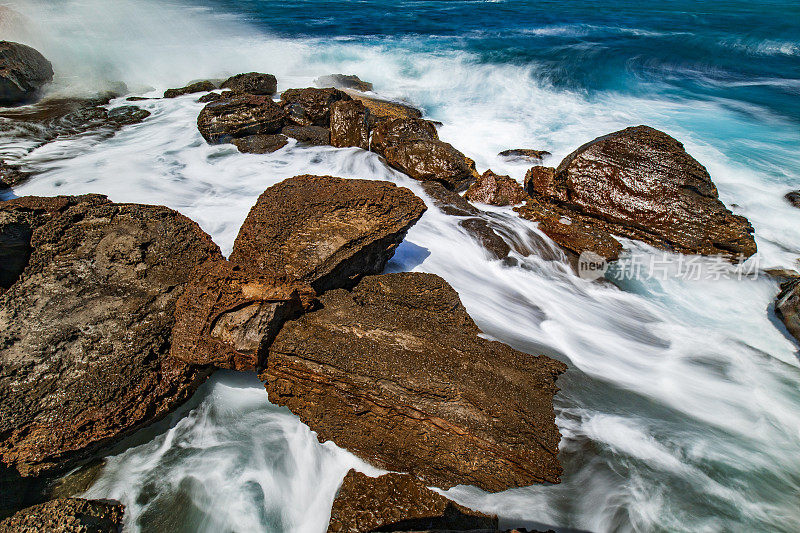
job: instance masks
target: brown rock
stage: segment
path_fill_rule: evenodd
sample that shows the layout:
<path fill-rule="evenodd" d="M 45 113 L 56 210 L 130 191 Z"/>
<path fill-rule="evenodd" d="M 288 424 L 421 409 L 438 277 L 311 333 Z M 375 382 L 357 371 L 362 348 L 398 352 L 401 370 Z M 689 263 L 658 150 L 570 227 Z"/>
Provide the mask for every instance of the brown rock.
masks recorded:
<path fill-rule="evenodd" d="M 433 181 L 422 182 L 423 189 L 433 201 L 434 205 L 447 215 L 460 216 L 478 215 L 482 212 L 471 204 L 459 194 L 443 186 L 441 183 Z"/>
<path fill-rule="evenodd" d="M 350 100 L 336 102 L 331 106 L 330 127 L 330 137 L 331 145 L 335 147 L 357 147 L 365 150 L 369 149 L 370 113 L 362 103 Z"/>
<path fill-rule="evenodd" d="M 0 41 L 0 106 L 15 105 L 25 103 L 33 99 L 41 88 L 52 80 L 54 74 L 51 63 L 33 48 L 22 44 L 6 41 Z"/>
<path fill-rule="evenodd" d="M 792 191 L 787 193 L 784 197 L 789 203 L 795 207 L 800 208 L 800 191 Z"/>
<path fill-rule="evenodd" d="M 195 223 L 166 207 L 112 203 L 104 197 L 95 195 L 79 197 L 26 198 L 0 203 L 0 235 L 13 237 L 0 240 L 1 254 L 13 255 L 13 248 L 29 258 L 20 276 L 14 280 L 18 265 L 5 274 L 13 283 L 0 298 L 0 435 L 0 462 L 25 477 L 70 467 L 117 440 L 158 419 L 190 397 L 208 373 L 168 356 L 175 308 L 194 267 L 211 258 L 222 258 L 218 248 Z"/>
<path fill-rule="evenodd" d="M 306 175 L 288 179 L 266 190 L 251 210 L 236 239 L 230 260 L 241 267 L 275 277 L 301 280 L 309 284 L 318 292 L 352 285 L 363 275 L 381 272 L 410 227 L 421 217 L 425 210 L 424 202 L 408 190 L 383 181 L 341 179 L 328 176 L 311 176 Z"/>
<path fill-rule="evenodd" d="M 277 93 L 277 81 L 274 75 L 254 72 L 239 74 L 232 77 L 222 83 L 221 88 L 230 90 L 236 93 L 270 96 Z"/>
<path fill-rule="evenodd" d="M 537 166 L 533 166 L 526 174 L 524 180 L 524 190 L 529 196 L 539 198 L 543 197 L 554 201 L 563 202 L 567 202 L 567 196 L 566 191 L 555 189 L 555 177 L 556 169 L 551 167 Z"/>
<path fill-rule="evenodd" d="M 524 149 L 511 149 L 509 150 L 505 150 L 499 153 L 499 156 L 511 159 L 520 159 L 535 163 L 540 162 L 547 156 L 552 155 L 550 152 L 542 150 Z"/>
<path fill-rule="evenodd" d="M 232 142 L 240 152 L 245 153 L 262 154 L 274 152 L 287 145 L 289 140 L 283 135 L 259 134 L 233 139 Z"/>
<path fill-rule="evenodd" d="M 364 104 L 374 116 L 382 118 L 419 118 L 423 115 L 422 111 L 409 105 L 401 103 L 373 97 L 366 96 L 359 92 L 348 90 L 344 90 L 348 95 Z"/>
<path fill-rule="evenodd" d="M 18 166 L 8 164 L 4 161 L 0 159 L 0 189 L 9 188 L 14 187 L 28 180 L 32 174 L 21 170 Z"/>
<path fill-rule="evenodd" d="M 496 233 L 492 227 L 486 220 L 479 218 L 469 218 L 459 222 L 459 225 L 463 228 L 485 248 L 495 259 L 503 259 L 509 255 L 511 248 L 501 236 Z"/>
<path fill-rule="evenodd" d="M 486 530 L 496 533 L 498 526 L 498 518 L 468 509 L 427 488 L 422 482 L 407 474 L 389 473 L 375 479 L 351 469 L 344 479 L 333 505 L 328 533 L 370 533 L 376 531 L 410 531 L 433 530 L 463 531 Z"/>
<path fill-rule="evenodd" d="M 188 94 L 213 91 L 217 89 L 216 85 L 212 82 L 208 80 L 203 81 L 199 81 L 180 88 L 170 89 L 164 92 L 164 98 L 174 98 Z"/>
<path fill-rule="evenodd" d="M 364 92 L 371 91 L 373 90 L 373 84 L 362 80 L 356 75 L 333 74 L 329 75 L 323 76 L 314 81 L 319 87 L 333 87 L 339 89 L 352 89 Z"/>
<path fill-rule="evenodd" d="M 398 118 L 394 119 L 388 119 L 381 122 L 375 127 L 372 133 L 371 150 L 383 155 L 388 146 L 396 145 L 404 142 L 422 140 L 439 140 L 438 134 L 434 125 L 430 122 L 426 120 L 414 118 Z"/>
<path fill-rule="evenodd" d="M 311 88 L 303 89 L 288 89 L 281 94 L 281 104 L 286 111 L 290 120 L 299 125 L 304 126 L 315 125 L 329 128 L 331 108 L 335 102 L 351 100 L 350 96 L 340 90 L 331 88 L 319 89 Z"/>
<path fill-rule="evenodd" d="M 111 109 L 107 114 L 109 122 L 115 123 L 120 126 L 140 123 L 152 114 L 148 111 L 133 105 L 127 105 Z"/>
<path fill-rule="evenodd" d="M 282 134 L 295 139 L 300 143 L 317 146 L 330 145 L 330 129 L 317 126 L 305 126 L 289 125 L 282 128 Z"/>
<path fill-rule="evenodd" d="M 417 273 L 399 273 L 365 277 L 350 293 L 344 290 L 331 291 L 321 297 L 322 309 L 285 324 L 270 348 L 266 370 L 259 376 L 266 382 L 270 402 L 288 407 L 316 432 L 320 441 L 330 440 L 379 467 L 418 476 L 425 484 L 446 488 L 461 484 L 473 485 L 492 492 L 544 482 L 558 483 L 561 470 L 557 457 L 559 438 L 552 406 L 556 377 L 566 369 L 564 364 L 543 356 L 535 357 L 515 351 L 504 344 L 483 339 L 452 288 L 437 275 Z"/>
<path fill-rule="evenodd" d="M 521 203 L 527 199 L 527 195 L 521 186 L 514 180 L 507 176 L 500 176 L 488 169 L 483 175 L 470 186 L 465 195 L 470 201 L 499 206 L 514 205 Z"/>
<path fill-rule="evenodd" d="M 198 98 L 197 102 L 202 103 L 206 103 L 215 102 L 232 96 L 233 92 L 229 90 L 218 93 L 216 92 L 210 92 Z"/>
<path fill-rule="evenodd" d="M 117 502 L 102 500 L 89 500 L 73 498 L 63 498 L 50 501 L 24 509 L 0 523 L 0 533 L 117 533 L 121 530 L 124 511 L 124 506 Z"/>
<path fill-rule="evenodd" d="M 193 280 L 177 303 L 175 315 L 176 321 L 173 331 L 172 356 L 187 363 L 239 370 L 255 370 L 266 360 L 266 350 L 285 321 L 296 317 L 304 310 L 309 308 L 315 295 L 311 288 L 303 284 L 246 272 L 228 261 L 216 259 L 201 265 L 192 276 Z"/>
<path fill-rule="evenodd" d="M 384 155 L 388 164 L 415 179 L 422 181 L 438 181 L 448 188 L 458 191 L 466 189 L 474 179 L 473 170 L 467 157 L 451 145 L 442 141 L 434 140 L 416 140 L 388 146 L 384 151 Z"/>
<path fill-rule="evenodd" d="M 210 143 L 225 142 L 229 139 L 259 134 L 271 134 L 280 132 L 286 120 L 286 112 L 268 97 L 260 96 L 240 95 L 210 103 L 202 110 L 198 118 L 198 128 L 203 137 Z"/>
<path fill-rule="evenodd" d="M 800 342 L 800 279 L 796 278 L 788 281 L 782 284 L 780 293 L 778 294 L 775 306 L 776 315 L 782 320 L 791 334 Z"/>

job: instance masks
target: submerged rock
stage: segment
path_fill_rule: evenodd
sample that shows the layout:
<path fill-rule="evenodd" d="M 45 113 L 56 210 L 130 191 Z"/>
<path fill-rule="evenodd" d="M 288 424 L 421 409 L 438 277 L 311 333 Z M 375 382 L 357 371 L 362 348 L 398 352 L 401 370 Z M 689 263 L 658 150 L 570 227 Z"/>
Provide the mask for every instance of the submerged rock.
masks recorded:
<path fill-rule="evenodd" d="M 316 126 L 304 126 L 290 125 L 285 127 L 280 131 L 284 135 L 295 139 L 300 143 L 311 145 L 319 146 L 330 145 L 331 131 L 327 128 Z"/>
<path fill-rule="evenodd" d="M 508 150 L 505 150 L 497 154 L 501 157 L 512 159 L 519 159 L 535 163 L 540 162 L 547 156 L 552 155 L 549 151 L 528 149 L 512 149 Z"/>
<path fill-rule="evenodd" d="M 130 125 L 142 122 L 144 119 L 148 118 L 151 114 L 149 111 L 142 109 L 137 106 L 129 105 L 121 106 L 108 111 L 107 116 L 110 121 L 119 125 Z"/>
<path fill-rule="evenodd" d="M 527 199 L 527 195 L 521 186 L 514 180 L 507 176 L 500 176 L 489 170 L 488 170 L 470 186 L 466 192 L 465 196 L 471 201 L 499 206 L 514 205 L 521 203 Z"/>
<path fill-rule="evenodd" d="M 509 255 L 511 248 L 500 235 L 495 232 L 490 223 L 481 218 L 472 217 L 461 221 L 458 224 L 463 228 L 489 252 L 491 256 L 497 259 L 503 259 Z"/>
<path fill-rule="evenodd" d="M 121 503 L 105 500 L 90 500 L 74 498 L 62 498 L 53 500 L 21 510 L 11 517 L 0 522 L 0 533 L 117 533 L 121 530 L 124 512 L 124 507 Z"/>
<path fill-rule="evenodd" d="M 435 140 L 415 140 L 390 145 L 385 148 L 384 155 L 388 164 L 415 179 L 422 181 L 438 181 L 448 188 L 458 191 L 466 189 L 475 179 L 474 168 L 470 165 L 471 161 L 462 153 L 446 142 Z"/>
<path fill-rule="evenodd" d="M 357 75 L 331 74 L 316 78 L 315 83 L 320 87 L 332 87 L 340 89 L 352 89 L 364 92 L 373 90 L 373 84 L 362 80 Z"/>
<path fill-rule="evenodd" d="M 274 152 L 287 145 L 288 141 L 284 135 L 276 134 L 257 134 L 231 140 L 240 152 L 245 153 L 262 154 Z"/>
<path fill-rule="evenodd" d="M 305 175 L 291 178 L 269 188 L 261 195 L 242 226 L 235 242 L 230 260 L 243 268 L 275 277 L 300 280 L 310 284 L 317 292 L 352 285 L 363 275 L 381 272 L 410 227 L 421 217 L 425 210 L 424 202 L 407 189 L 388 182 Z"/>
<path fill-rule="evenodd" d="M 216 90 L 217 86 L 212 82 L 207 80 L 192 83 L 186 86 L 179 88 L 169 89 L 163 93 L 164 98 L 174 98 L 185 95 L 201 92 L 207 92 Z"/>
<path fill-rule="evenodd" d="M 330 127 L 330 141 L 332 146 L 340 148 L 345 147 L 357 147 L 365 150 L 369 149 L 370 131 L 370 114 L 366 107 L 359 101 L 337 101 L 331 106 Z"/>
<path fill-rule="evenodd" d="M 187 400 L 208 373 L 169 356 L 175 306 L 195 267 L 211 258 L 222 258 L 219 249 L 194 222 L 166 207 L 113 203 L 98 194 L 78 197 L 35 198 L 27 197 L 0 203 L 0 255 L 15 258 L 10 269 L 5 262 L 2 282 L 9 286 L 0 299 L 0 456 L 4 466 L 28 477 L 68 468 L 134 431 L 157 420 Z"/>
<path fill-rule="evenodd" d="M 391 473 L 374 478 L 350 469 L 344 479 L 333 505 L 328 533 L 370 533 L 376 531 L 473 531 L 477 530 L 495 533 L 498 527 L 498 518 L 468 509 L 427 488 L 422 482 L 406 474 Z"/>
<path fill-rule="evenodd" d="M 330 126 L 331 108 L 335 102 L 351 100 L 350 96 L 340 90 L 331 88 L 318 89 L 314 88 L 305 88 L 303 89 L 288 89 L 281 94 L 281 105 L 286 111 L 290 120 L 295 123 L 302 126 L 308 126 L 312 125 L 326 127 Z"/>
<path fill-rule="evenodd" d="M 440 209 L 443 213 L 454 216 L 461 216 L 478 215 L 482 211 L 469 203 L 466 199 L 456 192 L 443 186 L 441 183 L 433 181 L 422 182 L 423 189 L 433 201 L 434 205 Z"/>
<path fill-rule="evenodd" d="M 316 432 L 320 441 L 330 440 L 379 467 L 417 475 L 425 484 L 446 488 L 461 484 L 474 485 L 491 492 L 543 482 L 558 483 L 561 470 L 557 457 L 560 435 L 554 422 L 553 399 L 556 377 L 566 369 L 564 364 L 544 356 L 534 357 L 514 350 L 504 344 L 483 339 L 452 288 L 437 275 L 419 273 L 367 276 L 350 292 L 336 289 L 321 296 L 321 308 L 285 325 L 270 347 L 266 369 L 259 377 L 266 382 L 270 402 L 287 407 Z"/>
<path fill-rule="evenodd" d="M 260 134 L 272 134 L 280 132 L 286 121 L 286 112 L 270 98 L 263 96 L 240 95 L 223 99 L 207 104 L 198 116 L 197 126 L 202 136 L 210 143 L 226 142 L 231 139 Z"/>
<path fill-rule="evenodd" d="M 36 50 L 26 45 L 7 41 L 0 41 L 0 106 L 15 105 L 25 103 L 34 99 L 38 91 L 46 84 L 52 81 L 54 73 L 50 62 Z"/>
<path fill-rule="evenodd" d="M 775 310 L 777 315 L 784 323 L 791 334 L 800 342 L 800 279 L 791 279 L 781 285 L 781 290 L 777 297 L 775 305 Z"/>
<path fill-rule="evenodd" d="M 787 193 L 784 197 L 789 203 L 795 207 L 800 208 L 800 191 L 792 191 Z"/>
<path fill-rule="evenodd" d="M 230 90 L 236 93 L 270 96 L 277 93 L 277 81 L 274 75 L 254 72 L 250 72 L 233 76 L 221 84 L 221 88 Z"/>

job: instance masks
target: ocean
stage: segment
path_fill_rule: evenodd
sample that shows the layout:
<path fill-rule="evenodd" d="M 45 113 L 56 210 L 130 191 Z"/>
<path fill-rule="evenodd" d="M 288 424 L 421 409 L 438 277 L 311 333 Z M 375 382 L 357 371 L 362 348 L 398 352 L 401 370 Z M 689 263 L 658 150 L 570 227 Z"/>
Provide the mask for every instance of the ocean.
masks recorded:
<path fill-rule="evenodd" d="M 609 284 L 579 279 L 566 264 L 544 259 L 554 251 L 515 256 L 516 265 L 494 260 L 451 218 L 434 209 L 417 182 L 387 167 L 377 155 L 357 149 L 288 146 L 270 155 L 240 154 L 232 145 L 208 145 L 196 131 L 197 96 L 137 102 L 153 116 L 108 138 L 82 134 L 33 149 L 21 139 L 0 135 L 0 155 L 40 172 L 12 195 L 103 193 L 115 201 L 169 205 L 198 222 L 228 254 L 247 212 L 263 189 L 298 173 L 390 180 L 424 197 L 431 208 L 411 230 L 387 270 L 436 272 L 453 285 L 484 334 L 526 352 L 548 354 L 569 364 L 554 402 L 561 441 L 562 483 L 488 494 L 472 487 L 456 487 L 444 493 L 461 504 L 500 515 L 502 526 L 550 527 L 560 531 L 627 532 L 800 531 L 800 364 L 797 345 L 773 313 L 779 282 L 762 271 L 798 268 L 800 213 L 782 195 L 800 187 L 800 3 L 773 1 L 490 1 L 156 0 L 6 1 L 31 21 L 23 27 L 4 28 L 0 38 L 32 44 L 55 64 L 54 96 L 88 94 L 120 80 L 136 95 L 155 96 L 193 80 L 256 71 L 276 74 L 280 89 L 311 86 L 318 76 L 333 73 L 355 74 L 372 83 L 378 95 L 408 102 L 442 124 L 438 135 L 475 160 L 478 167 L 521 180 L 529 166 L 497 157 L 501 149 L 530 148 L 552 151 L 551 166 L 589 139 L 630 126 L 646 124 L 670 133 L 709 170 L 724 204 L 753 223 L 758 249 L 756 277 L 707 280 L 627 276 L 643 258 L 657 258 L 672 269 L 682 258 L 626 241 L 629 252 L 613 270 L 621 279 Z M 379 472 L 330 442 L 324 444 L 288 410 L 271 405 L 256 377 L 219 371 L 183 409 L 113 450 L 87 497 L 120 499 L 126 506 L 127 531 L 323 533 L 337 487 L 349 467 Z M 491 208 L 522 241 L 537 228 L 507 208 Z"/>

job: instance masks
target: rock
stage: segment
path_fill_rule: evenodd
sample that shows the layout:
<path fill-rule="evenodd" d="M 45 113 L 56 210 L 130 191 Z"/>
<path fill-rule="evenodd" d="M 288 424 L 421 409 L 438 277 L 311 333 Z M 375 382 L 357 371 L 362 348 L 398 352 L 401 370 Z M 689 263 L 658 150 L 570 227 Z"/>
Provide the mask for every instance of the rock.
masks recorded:
<path fill-rule="evenodd" d="M 435 140 L 416 140 L 390 145 L 385 149 L 384 155 L 388 164 L 415 179 L 422 181 L 438 181 L 448 188 L 458 191 L 466 189 L 475 179 L 470 162 L 462 153 L 446 142 Z"/>
<path fill-rule="evenodd" d="M 390 473 L 374 479 L 351 469 L 344 479 L 333 505 L 328 533 L 370 533 L 376 531 L 404 531 L 437 530 L 460 531 L 487 530 L 496 533 L 498 526 L 498 518 L 468 509 L 427 488 L 422 482 L 406 474 Z"/>
<path fill-rule="evenodd" d="M 288 141 L 285 136 L 278 134 L 273 135 L 269 134 L 257 134 L 231 140 L 240 152 L 245 153 L 262 154 L 274 152 L 287 145 Z"/>
<path fill-rule="evenodd" d="M 316 79 L 315 82 L 319 87 L 333 87 L 339 89 L 352 89 L 363 92 L 373 91 L 373 84 L 362 80 L 357 75 L 330 74 Z"/>
<path fill-rule="evenodd" d="M 413 118 L 396 118 L 382 121 L 373 129 L 370 149 L 383 156 L 387 147 L 399 144 L 404 142 L 426 140 L 439 140 L 438 134 L 434 125 L 430 122 L 426 120 Z"/>
<path fill-rule="evenodd" d="M 10 165 L 0 159 L 0 190 L 8 188 L 14 187 L 28 180 L 33 173 L 22 171 L 17 165 Z"/>
<path fill-rule="evenodd" d="M 231 90 L 235 93 L 270 96 L 277 93 L 277 81 L 274 75 L 254 72 L 239 74 L 232 77 L 222 83 L 221 88 Z"/>
<path fill-rule="evenodd" d="M 288 89 L 281 94 L 281 104 L 286 111 L 290 120 L 299 125 L 304 126 L 312 125 L 325 127 L 329 127 L 331 108 L 335 102 L 352 100 L 349 96 L 340 90 L 331 88 L 319 89 L 311 88 L 303 89 Z"/>
<path fill-rule="evenodd" d="M 117 533 L 121 530 L 124 511 L 124 507 L 121 503 L 105 500 L 90 500 L 74 498 L 63 498 L 50 501 L 24 509 L 7 519 L 0 522 L 0 533 Z"/>
<path fill-rule="evenodd" d="M 782 320 L 791 334 L 800 342 L 800 279 L 794 278 L 782 284 L 780 293 L 778 294 L 775 306 L 776 315 Z"/>
<path fill-rule="evenodd" d="M 557 457 L 560 435 L 555 424 L 552 400 L 556 392 L 555 379 L 567 366 L 545 356 L 536 357 L 520 353 L 503 344 L 478 337 L 480 332 L 462 305 L 456 292 L 439 276 L 420 273 L 401 273 L 365 277 L 352 291 L 334 290 L 320 297 L 321 309 L 286 323 L 270 347 L 266 370 L 260 374 L 273 404 L 286 406 L 315 432 L 321 442 L 330 440 L 380 468 L 411 473 L 427 485 L 448 488 L 461 484 L 474 485 L 491 493 L 542 482 L 558 483 L 561 470 Z"/>
<path fill-rule="evenodd" d="M 230 139 L 259 134 L 270 134 L 279 133 L 286 121 L 286 112 L 268 97 L 260 96 L 240 95 L 207 104 L 198 117 L 198 128 L 202 136 L 210 143 L 225 142 Z"/>
<path fill-rule="evenodd" d="M 532 193 L 541 202 L 553 204 L 553 208 L 572 218 L 569 212 L 592 219 L 609 233 L 635 239 L 669 251 L 691 254 L 722 255 L 731 259 L 747 258 L 756 251 L 752 225 L 744 218 L 731 213 L 718 198 L 717 190 L 705 168 L 685 151 L 682 144 L 667 134 L 646 126 L 637 126 L 600 137 L 582 146 L 565 158 L 556 170 L 552 179 L 546 186 L 532 179 Z"/>
<path fill-rule="evenodd" d="M 800 208 L 800 191 L 792 191 L 787 193 L 784 197 L 789 203 L 795 207 Z"/>
<path fill-rule="evenodd" d="M 350 90 L 344 91 L 354 99 L 363 103 L 370 111 L 374 116 L 382 118 L 420 118 L 424 114 L 420 110 L 409 105 L 401 103 L 378 98 L 365 96 L 362 93 Z"/>
<path fill-rule="evenodd" d="M 199 81 L 180 88 L 170 89 L 164 92 L 164 98 L 174 98 L 185 95 L 201 92 L 207 92 L 216 90 L 217 86 L 212 82 L 208 80 Z"/>
<path fill-rule="evenodd" d="M 26 477 L 64 470 L 96 454 L 100 449 L 157 420 L 188 399 L 208 374 L 205 370 L 190 366 L 169 356 L 175 306 L 197 265 L 222 255 L 211 239 L 192 221 L 166 207 L 113 203 L 98 194 L 79 197 L 36 198 L 26 197 L 0 203 L 0 255 L 15 257 L 15 266 L 4 271 L 4 279 L 13 283 L 0 298 L 0 441 L 0 463 Z M 18 266 L 27 263 L 20 275 Z"/>
<path fill-rule="evenodd" d="M 463 228 L 474 238 L 496 259 L 503 259 L 509 255 L 511 248 L 500 235 L 495 232 L 490 224 L 484 219 L 472 217 L 461 221 L 458 224 Z"/>
<path fill-rule="evenodd" d="M 465 195 L 470 201 L 499 206 L 514 205 L 521 203 L 527 199 L 527 195 L 521 186 L 514 180 L 507 176 L 500 176 L 488 169 L 481 177 L 470 186 Z"/>
<path fill-rule="evenodd" d="M 281 132 L 284 135 L 295 139 L 300 143 L 317 146 L 330 145 L 330 129 L 317 126 L 304 126 L 290 125 L 284 127 Z"/>
<path fill-rule="evenodd" d="M 285 321 L 310 308 L 315 295 L 314 291 L 305 284 L 250 273 L 225 260 L 212 260 L 199 267 L 192 276 L 193 280 L 178 302 L 175 314 L 176 322 L 173 332 L 172 356 L 192 365 L 211 365 L 215 367 L 239 370 L 257 370 L 266 360 L 266 350 Z"/>
<path fill-rule="evenodd" d="M 220 93 L 214 92 L 210 92 L 200 97 L 197 101 L 199 103 L 209 103 L 218 101 L 229 97 L 233 94 L 232 91 L 223 91 Z"/>
<path fill-rule="evenodd" d="M 148 111 L 132 105 L 127 105 L 125 106 L 120 106 L 108 111 L 107 116 L 109 120 L 121 126 L 124 125 L 129 125 L 141 122 L 152 114 Z"/>
<path fill-rule="evenodd" d="M 550 152 L 542 150 L 524 149 L 511 149 L 509 150 L 505 150 L 497 154 L 501 157 L 512 159 L 519 159 L 535 163 L 540 162 L 547 156 L 552 155 Z"/>
<path fill-rule="evenodd" d="M 471 204 L 459 194 L 443 186 L 441 183 L 433 181 L 422 182 L 423 189 L 431 198 L 435 206 L 441 210 L 446 214 L 456 216 L 462 216 L 477 215 L 482 212 Z"/>
<path fill-rule="evenodd" d="M 36 50 L 26 45 L 7 41 L 0 41 L 0 105 L 4 106 L 21 104 L 33 100 L 40 89 L 46 84 L 52 81 L 54 73 L 50 62 Z"/>
<path fill-rule="evenodd" d="M 530 197 L 543 197 L 550 198 L 557 201 L 566 201 L 568 196 L 562 191 L 556 190 L 554 186 L 556 168 L 540 166 L 534 166 L 525 174 L 523 189 Z"/>
<path fill-rule="evenodd" d="M 350 100 L 336 102 L 331 106 L 330 127 L 330 137 L 331 145 L 338 148 L 347 147 L 357 147 L 365 150 L 369 149 L 370 113 L 362 103 Z"/>
<path fill-rule="evenodd" d="M 410 227 L 421 217 L 425 210 L 424 202 L 407 189 L 388 182 L 305 175 L 291 178 L 269 188 L 261 195 L 242 226 L 229 259 L 243 268 L 275 277 L 300 280 L 310 284 L 318 293 L 333 288 L 352 286 L 363 275 L 381 272 Z"/>

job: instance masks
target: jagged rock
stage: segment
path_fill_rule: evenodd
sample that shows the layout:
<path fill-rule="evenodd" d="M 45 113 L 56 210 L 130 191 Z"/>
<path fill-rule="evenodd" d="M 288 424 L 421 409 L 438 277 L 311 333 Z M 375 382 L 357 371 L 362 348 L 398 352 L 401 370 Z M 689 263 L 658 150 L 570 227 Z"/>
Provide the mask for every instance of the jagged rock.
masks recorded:
<path fill-rule="evenodd" d="M 422 482 L 407 474 L 392 473 L 373 478 L 351 469 L 344 479 L 332 507 L 328 533 L 370 533 L 376 531 L 413 531 L 432 530 L 465 531 L 483 530 L 495 533 L 498 527 L 498 518 L 468 509 L 427 488 Z"/>
<path fill-rule="evenodd" d="M 373 90 L 373 84 L 362 80 L 356 75 L 332 74 L 330 75 L 322 76 L 315 80 L 316 84 L 321 87 L 333 87 L 339 89 L 353 89 L 359 91 L 365 92 Z"/>
<path fill-rule="evenodd" d="M 515 205 L 521 203 L 527 199 L 527 195 L 521 186 L 514 180 L 507 176 L 503 176 L 497 175 L 489 169 L 484 174 L 473 183 L 468 189 L 465 194 L 466 198 L 472 201 L 498 206 Z"/>
<path fill-rule="evenodd" d="M 775 310 L 777 315 L 785 324 L 788 331 L 800 342 L 800 279 L 796 278 L 785 282 L 781 286 L 781 290 L 777 297 L 775 305 Z"/>
<path fill-rule="evenodd" d="M 547 156 L 552 155 L 550 152 L 542 150 L 524 149 L 511 149 L 509 150 L 505 150 L 499 153 L 499 156 L 511 159 L 519 159 L 535 163 L 540 162 Z"/>
<path fill-rule="evenodd" d="M 471 161 L 462 153 L 446 142 L 435 140 L 414 140 L 390 145 L 384 150 L 384 155 L 388 164 L 415 179 L 422 181 L 438 181 L 448 188 L 458 191 L 466 189 L 475 179 L 474 168 L 470 166 Z"/>
<path fill-rule="evenodd" d="M 362 94 L 362 93 L 350 90 L 344 90 L 348 95 L 364 104 L 374 116 L 382 118 L 419 118 L 424 114 L 418 109 L 406 104 L 368 96 Z"/>
<path fill-rule="evenodd" d="M 0 105 L 5 106 L 25 103 L 33 99 L 41 88 L 52 80 L 54 74 L 51 63 L 35 49 L 22 44 L 6 41 L 0 41 Z"/>
<path fill-rule="evenodd" d="M 331 88 L 318 89 L 314 88 L 307 88 L 303 89 L 288 89 L 281 94 L 281 104 L 286 111 L 290 120 L 299 125 L 304 126 L 312 125 L 325 127 L 329 127 L 330 121 L 331 108 L 335 102 L 351 100 L 350 96 L 340 90 Z"/>
<path fill-rule="evenodd" d="M 459 222 L 459 225 L 463 228 L 474 238 L 496 259 L 503 259 L 509 255 L 511 248 L 500 235 L 497 234 L 492 227 L 486 220 L 479 218 L 469 218 Z"/>
<path fill-rule="evenodd" d="M 276 134 L 272 135 L 268 134 L 257 134 L 231 140 L 240 152 L 245 153 L 262 154 L 274 152 L 287 145 L 288 141 L 284 135 Z"/>
<path fill-rule="evenodd" d="M 22 171 L 17 165 L 10 165 L 0 159 L 0 190 L 16 186 L 28 180 L 33 173 Z"/>
<path fill-rule="evenodd" d="M 199 81 L 180 88 L 169 89 L 163 93 L 164 98 L 174 98 L 185 95 L 201 92 L 207 92 L 216 90 L 217 86 L 212 82 L 208 80 Z"/>
<path fill-rule="evenodd" d="M 108 111 L 107 116 L 109 120 L 121 126 L 124 125 L 131 125 L 141 122 L 152 114 L 148 111 L 132 105 L 127 105 L 125 106 L 121 106 Z"/>
<path fill-rule="evenodd" d="M 792 191 L 787 193 L 784 197 L 789 203 L 795 207 L 800 208 L 800 191 Z"/>
<path fill-rule="evenodd" d="M 707 255 L 719 254 L 732 259 L 748 257 L 756 251 L 752 225 L 744 218 L 731 213 L 718 198 L 717 190 L 705 168 L 685 151 L 682 144 L 667 134 L 646 126 L 637 126 L 600 137 L 582 146 L 564 159 L 549 181 L 532 179 L 528 191 L 539 203 L 572 219 L 589 222 L 608 233 L 643 241 L 651 245 L 674 252 Z"/>
<path fill-rule="evenodd" d="M 235 93 L 270 96 L 277 92 L 277 81 L 274 75 L 254 72 L 249 73 L 239 74 L 230 78 L 221 84 L 221 88 L 225 89 L 229 89 Z"/>
<path fill-rule="evenodd" d="M 225 99 L 230 97 L 234 94 L 231 90 L 227 90 L 219 93 L 215 92 L 210 92 L 198 98 L 197 103 L 209 103 L 214 102 Z"/>
<path fill-rule="evenodd" d="M 197 125 L 202 136 L 210 143 L 225 142 L 233 138 L 237 138 L 260 134 L 272 134 L 280 132 L 286 121 L 286 112 L 270 98 L 263 96 L 241 95 L 223 99 L 207 104 L 198 117 Z"/>
<path fill-rule="evenodd" d="M 124 511 L 124 506 L 117 502 L 102 500 L 90 500 L 74 498 L 61 498 L 27 508 L 20 511 L 0 523 L 0 533 L 117 533 L 121 530 Z"/>
<path fill-rule="evenodd" d="M 473 485 L 492 492 L 544 482 L 558 483 L 561 470 L 557 457 L 560 435 L 554 422 L 553 399 L 556 377 L 567 369 L 564 364 L 544 356 L 536 357 L 515 351 L 502 343 L 483 339 L 452 288 L 437 275 L 418 273 L 367 276 L 351 291 L 333 290 L 320 297 L 321 309 L 286 323 L 270 347 L 266 370 L 261 373 L 272 403 L 288 407 L 317 434 L 320 441 L 331 441 L 383 469 L 408 472 L 430 485 L 446 488 L 461 484 Z"/>
<path fill-rule="evenodd" d="M 370 113 L 362 103 L 350 100 L 336 102 L 331 106 L 330 127 L 330 137 L 331 145 L 335 147 L 356 147 L 369 150 L 370 128 Z"/>
<path fill-rule="evenodd" d="M 172 356 L 187 363 L 239 370 L 257 370 L 266 359 L 266 350 L 285 321 L 295 317 L 310 307 L 316 293 L 307 285 L 248 272 L 225 260 L 212 260 L 198 267 L 191 282 L 177 304 L 175 326 L 173 330 Z"/>
<path fill-rule="evenodd" d="M 306 176 L 291 178 L 269 188 L 261 195 L 242 226 L 229 259 L 240 267 L 276 277 L 301 280 L 311 285 L 317 292 L 352 285 L 363 275 L 381 272 L 410 227 L 421 217 L 425 210 L 424 202 L 407 189 L 382 181 L 344 179 L 327 176 Z"/>
<path fill-rule="evenodd" d="M 328 128 L 316 126 L 304 126 L 290 125 L 284 127 L 281 131 L 283 135 L 296 139 L 300 143 L 311 145 L 320 146 L 329 145 L 331 134 Z"/>
<path fill-rule="evenodd" d="M 0 437 L 0 462 L 25 478 L 72 467 L 107 445 L 160 418 L 190 397 L 208 373 L 169 356 L 175 306 L 194 268 L 210 258 L 222 258 L 219 249 L 194 222 L 166 207 L 113 203 L 98 194 L 78 197 L 39 198 L 27 197 L 0 203 L 0 255 L 16 257 L 11 269 L 4 264 L 4 283 L 11 285 L 0 298 Z"/>
<path fill-rule="evenodd" d="M 438 134 L 434 125 L 430 122 L 426 120 L 413 118 L 398 118 L 384 120 L 375 127 L 372 133 L 371 150 L 383 155 L 387 147 L 405 142 L 423 140 L 439 140 Z"/>

